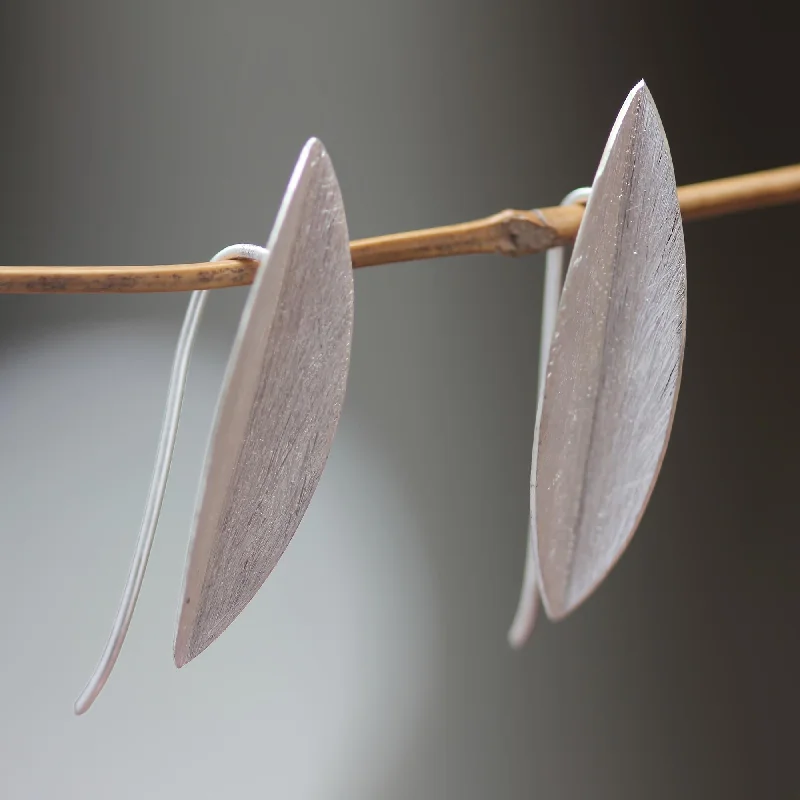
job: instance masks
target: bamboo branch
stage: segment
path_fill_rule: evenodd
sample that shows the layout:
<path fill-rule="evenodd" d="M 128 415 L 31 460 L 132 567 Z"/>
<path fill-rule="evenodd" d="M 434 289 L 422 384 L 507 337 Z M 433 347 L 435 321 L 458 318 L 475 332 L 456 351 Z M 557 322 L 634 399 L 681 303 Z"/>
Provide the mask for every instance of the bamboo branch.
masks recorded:
<path fill-rule="evenodd" d="M 350 242 L 354 268 L 409 261 L 476 254 L 496 253 L 508 256 L 521 256 L 536 253 L 574 240 L 583 215 L 583 205 L 570 205 L 525 211 L 505 210 L 484 219 L 442 227 L 369 238 Z M 59 293 L 123 293 L 180 291 L 234 287 L 252 283 L 258 263 L 250 260 L 230 260 L 211 263 L 154 266 L 96 267 L 0 267 L 0 294 Z M 800 201 L 800 164 L 771 170 L 680 187 L 678 193 L 684 222 Z"/>

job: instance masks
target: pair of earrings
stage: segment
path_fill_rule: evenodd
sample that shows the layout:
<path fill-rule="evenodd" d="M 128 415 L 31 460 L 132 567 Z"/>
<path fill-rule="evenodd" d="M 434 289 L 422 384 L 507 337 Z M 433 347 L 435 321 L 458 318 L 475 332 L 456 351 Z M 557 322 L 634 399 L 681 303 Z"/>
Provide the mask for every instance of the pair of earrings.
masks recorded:
<path fill-rule="evenodd" d="M 643 82 L 633 89 L 617 119 L 594 181 L 562 293 L 560 250 L 548 253 L 541 347 L 539 393 L 532 467 L 530 535 L 522 596 L 509 639 L 520 646 L 532 630 L 540 597 L 550 618 L 559 619 L 576 607 L 596 588 L 624 550 L 640 519 L 656 479 L 669 435 L 680 379 L 685 327 L 685 256 L 672 162 L 658 113 Z M 266 248 L 236 244 L 215 258 L 259 258 L 260 266 L 240 322 L 216 412 L 190 542 L 174 652 L 179 668 L 199 654 L 229 626 L 266 580 L 296 531 L 321 476 L 339 419 L 348 372 L 353 322 L 353 281 L 344 206 L 332 164 L 322 144 L 313 138 L 304 148 L 291 179 Z M 135 556 L 115 625 L 98 667 L 76 704 L 76 713 L 86 712 L 103 688 L 121 648 L 135 606 L 154 535 L 174 445 L 189 357 L 207 293 L 192 295 L 177 348 L 157 461 Z"/>

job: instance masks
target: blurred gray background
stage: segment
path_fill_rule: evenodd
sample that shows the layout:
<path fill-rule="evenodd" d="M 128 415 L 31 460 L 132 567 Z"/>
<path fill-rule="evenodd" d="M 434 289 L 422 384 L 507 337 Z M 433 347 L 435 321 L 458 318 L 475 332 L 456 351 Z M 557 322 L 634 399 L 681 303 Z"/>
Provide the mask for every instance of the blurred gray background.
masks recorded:
<path fill-rule="evenodd" d="M 685 372 L 672 441 L 657 489 L 634 543 L 599 593 L 557 627 L 543 622 L 525 652 L 513 654 L 505 643 L 523 569 L 543 259 L 476 258 L 376 268 L 357 273 L 355 345 L 346 406 L 328 469 L 293 544 L 259 595 L 218 643 L 180 672 L 172 664 L 172 639 L 191 514 L 215 398 L 245 290 L 215 293 L 203 324 L 159 534 L 129 637 L 107 689 L 87 716 L 74 719 L 71 708 L 105 642 L 129 564 L 149 478 L 172 354 L 187 296 L 0 297 L 0 642 L 0 798 L 418 798 L 719 799 L 797 797 L 799 548 L 797 520 L 798 210 L 795 206 L 688 225 L 689 321 Z M 295 159 L 309 135 L 322 137 L 339 173 L 353 238 L 472 219 L 509 207 L 547 206 L 591 179 L 618 108 L 637 79 L 646 78 L 662 115 L 680 184 L 800 161 L 793 26 L 762 2 L 740 18 L 697 3 L 353 0 L 280 3 L 50 0 L 5 6 L 0 35 L 3 86 L 1 264 L 140 264 L 203 261 L 227 243 L 265 240 Z"/>

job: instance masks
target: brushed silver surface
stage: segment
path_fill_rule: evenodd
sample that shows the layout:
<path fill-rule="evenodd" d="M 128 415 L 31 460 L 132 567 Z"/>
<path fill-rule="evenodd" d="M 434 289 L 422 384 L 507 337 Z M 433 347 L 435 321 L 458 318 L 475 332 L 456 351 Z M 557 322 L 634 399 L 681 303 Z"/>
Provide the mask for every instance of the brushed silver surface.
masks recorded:
<path fill-rule="evenodd" d="M 596 588 L 621 555 L 636 530 L 656 481 L 670 433 L 679 388 L 685 339 L 686 274 L 683 232 L 670 151 L 654 101 L 643 82 L 631 91 L 617 119 L 600 164 L 575 245 L 560 303 L 537 430 L 531 496 L 532 524 L 543 604 L 549 616 L 557 620 L 572 611 Z"/>
<path fill-rule="evenodd" d="M 304 514 L 324 468 L 340 416 L 349 365 L 353 315 L 353 283 L 348 234 L 342 199 L 330 158 L 319 140 L 309 140 L 296 166 L 269 241 L 268 252 L 250 292 L 230 358 L 211 439 L 191 541 L 175 645 L 175 663 L 180 667 L 199 654 L 227 628 L 259 589 L 287 547 Z"/>

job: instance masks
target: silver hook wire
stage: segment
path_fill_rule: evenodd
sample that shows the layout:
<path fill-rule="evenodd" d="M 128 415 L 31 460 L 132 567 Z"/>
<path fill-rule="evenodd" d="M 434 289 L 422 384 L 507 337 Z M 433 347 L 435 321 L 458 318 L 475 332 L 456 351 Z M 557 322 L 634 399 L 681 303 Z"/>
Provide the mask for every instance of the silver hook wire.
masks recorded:
<path fill-rule="evenodd" d="M 556 324 L 560 298 L 564 280 L 564 246 L 549 249 L 546 254 L 542 306 L 538 372 L 536 423 L 537 435 L 547 373 L 551 343 Z M 509 644 L 516 649 L 521 648 L 530 636 L 537 618 L 540 601 L 538 584 L 533 514 L 535 510 L 532 506 L 522 590 L 515 616 L 508 634 Z M 587 202 L 591 193 L 591 188 L 583 187 L 572 191 L 563 199 L 560 206 Z M 536 454 L 538 439 L 533 443 L 533 457 L 531 481 L 533 487 Z"/>
<path fill-rule="evenodd" d="M 98 663 L 86 686 L 76 701 L 74 708 L 76 714 L 81 715 L 89 709 L 105 685 L 115 664 L 126 636 L 140 591 L 151 550 L 163 501 L 174 449 L 190 360 L 199 325 L 208 297 L 208 290 L 197 290 L 192 292 L 178 340 L 172 367 L 164 416 L 157 448 L 157 453 L 144 513 L 129 574 L 109 638 Z M 262 264 L 267 252 L 265 248 L 248 244 L 237 244 L 224 248 L 210 260 L 218 261 L 236 258 L 257 260 Z"/>

